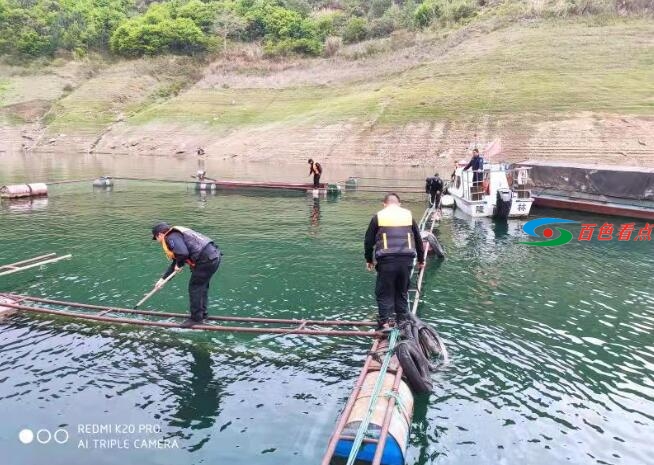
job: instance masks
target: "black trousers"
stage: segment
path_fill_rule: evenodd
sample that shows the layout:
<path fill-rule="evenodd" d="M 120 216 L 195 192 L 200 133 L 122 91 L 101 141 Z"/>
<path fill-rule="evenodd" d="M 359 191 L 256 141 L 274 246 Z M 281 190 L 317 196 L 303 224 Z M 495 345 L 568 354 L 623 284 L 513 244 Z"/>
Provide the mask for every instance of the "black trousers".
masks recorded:
<path fill-rule="evenodd" d="M 313 187 L 315 188 L 319 188 L 321 174 L 314 174 L 313 181 Z"/>
<path fill-rule="evenodd" d="M 191 318 L 196 321 L 200 321 L 207 316 L 208 292 L 211 278 L 219 268 L 220 262 L 220 257 L 211 260 L 199 261 L 192 270 L 188 289 L 189 293 Z"/>
<path fill-rule="evenodd" d="M 437 192 L 439 191 L 433 191 L 435 192 L 430 192 L 430 203 L 435 206 L 437 206 L 440 200 L 441 194 Z"/>
<path fill-rule="evenodd" d="M 378 262 L 376 267 L 377 271 L 376 292 L 379 313 L 379 317 L 382 322 L 387 320 L 391 317 L 395 317 L 398 321 L 404 319 L 408 313 L 408 290 L 410 279 L 410 272 L 413 260 L 408 257 L 386 257 Z"/>

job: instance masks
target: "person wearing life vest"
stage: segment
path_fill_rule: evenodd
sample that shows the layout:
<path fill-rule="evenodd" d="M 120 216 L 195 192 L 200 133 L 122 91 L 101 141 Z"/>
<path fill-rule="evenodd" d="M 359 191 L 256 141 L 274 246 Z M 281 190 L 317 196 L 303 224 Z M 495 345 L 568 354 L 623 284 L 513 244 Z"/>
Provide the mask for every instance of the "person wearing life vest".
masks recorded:
<path fill-rule="evenodd" d="M 167 277 L 187 264 L 191 269 L 191 276 L 188 287 L 190 306 L 190 318 L 183 323 L 184 327 L 198 323 L 207 318 L 208 292 L 211 279 L 219 267 L 222 254 L 220 250 L 210 238 L 189 228 L 178 226 L 171 226 L 163 221 L 154 225 L 152 229 L 152 239 L 160 243 L 167 258 L 171 260 L 171 264 L 161 278 L 156 282 L 155 287 L 160 288 Z"/>
<path fill-rule="evenodd" d="M 425 192 L 429 194 L 430 204 L 434 206 L 439 206 L 441 196 L 444 184 L 438 173 L 435 173 L 434 176 L 426 178 Z"/>
<path fill-rule="evenodd" d="M 308 160 L 310 167 L 309 175 L 313 175 L 313 185 L 314 189 L 318 189 L 320 186 L 320 179 L 322 172 L 322 168 L 319 162 L 315 162 L 311 159 Z"/>
<path fill-rule="evenodd" d="M 378 305 L 379 315 L 378 319 L 380 329 L 386 329 L 392 327 L 396 321 L 403 321 L 408 315 L 408 290 L 413 259 L 417 257 L 420 268 L 424 267 L 424 249 L 419 229 L 409 210 L 401 207 L 399 196 L 394 193 L 390 193 L 385 196 L 383 203 L 384 208 L 372 217 L 365 236 L 364 247 L 364 254 L 368 271 L 377 270 L 377 276 L 375 292 Z M 376 264 L 373 263 L 373 250 Z"/>

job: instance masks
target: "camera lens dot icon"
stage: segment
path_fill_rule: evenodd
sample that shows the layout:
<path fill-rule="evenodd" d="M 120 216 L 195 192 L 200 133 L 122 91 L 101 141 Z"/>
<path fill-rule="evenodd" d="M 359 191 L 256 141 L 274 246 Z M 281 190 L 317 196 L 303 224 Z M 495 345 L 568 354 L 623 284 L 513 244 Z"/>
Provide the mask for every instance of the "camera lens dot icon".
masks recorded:
<path fill-rule="evenodd" d="M 34 439 L 34 434 L 32 430 L 28 429 L 24 429 L 19 432 L 18 438 L 19 436 L 19 441 L 24 444 L 30 444 Z"/>

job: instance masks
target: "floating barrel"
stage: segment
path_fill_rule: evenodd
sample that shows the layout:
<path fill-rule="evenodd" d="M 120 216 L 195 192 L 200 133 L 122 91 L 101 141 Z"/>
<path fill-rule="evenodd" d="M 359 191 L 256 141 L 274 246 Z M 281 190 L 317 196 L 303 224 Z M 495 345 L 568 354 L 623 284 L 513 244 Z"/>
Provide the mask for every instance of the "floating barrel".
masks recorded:
<path fill-rule="evenodd" d="M 43 183 L 35 183 L 31 184 L 26 184 L 3 186 L 0 189 L 0 197 L 5 198 L 13 198 L 30 197 L 47 196 L 48 192 L 47 185 Z"/>
<path fill-rule="evenodd" d="M 404 465 L 406 452 L 413 412 L 413 396 L 409 387 L 405 382 L 401 381 L 399 387 L 384 448 L 381 463 L 385 465 Z M 342 433 L 343 436 L 350 437 L 356 436 L 358 428 L 366 416 L 371 394 L 380 375 L 380 371 L 372 371 L 367 374 Z M 392 391 L 395 375 L 387 372 L 384 376 L 383 386 L 369 424 L 366 437 L 379 440 L 386 411 L 391 398 L 387 394 Z M 357 456 L 357 463 L 371 463 L 376 451 L 377 444 L 364 441 Z M 337 444 L 334 455 L 338 457 L 348 457 L 354 441 L 350 439 L 340 439 Z"/>
<path fill-rule="evenodd" d="M 327 195 L 336 196 L 340 195 L 341 193 L 341 187 L 337 184 L 328 184 L 327 187 L 326 191 Z"/>
<path fill-rule="evenodd" d="M 98 178 L 93 181 L 93 186 L 96 187 L 111 187 L 115 184 L 114 183 L 113 179 L 110 177 L 101 176 L 103 177 Z"/>
<path fill-rule="evenodd" d="M 198 191 L 214 191 L 217 189 L 217 185 L 215 183 L 209 182 L 208 183 L 202 182 L 196 182 L 195 185 L 195 190 Z"/>
<path fill-rule="evenodd" d="M 350 177 L 346 180 L 345 185 L 345 189 L 348 190 L 354 190 L 358 189 L 359 179 L 355 177 Z"/>
<path fill-rule="evenodd" d="M 447 194 L 441 197 L 441 206 L 444 207 L 451 208 L 449 207 L 454 207 L 454 199 L 451 195 Z"/>

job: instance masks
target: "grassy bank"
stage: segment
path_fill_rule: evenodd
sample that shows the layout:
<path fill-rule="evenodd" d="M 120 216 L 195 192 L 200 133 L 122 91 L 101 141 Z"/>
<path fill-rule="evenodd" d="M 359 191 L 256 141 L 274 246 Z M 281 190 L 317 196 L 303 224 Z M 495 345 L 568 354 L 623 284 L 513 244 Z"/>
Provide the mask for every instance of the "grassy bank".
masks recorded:
<path fill-rule="evenodd" d="M 516 20 L 507 13 L 473 19 L 463 26 L 432 28 L 419 33 L 408 32 L 345 46 L 335 57 L 266 59 L 255 45 L 234 47 L 219 56 L 198 58 L 166 56 L 112 61 L 97 56 L 75 61 L 56 60 L 44 67 L 6 68 L 0 89 L 3 137 L 10 140 L 9 151 L 48 145 L 49 150 L 62 150 L 166 154 L 193 153 L 198 144 L 208 147 L 219 156 L 264 159 L 304 158 L 307 152 L 346 159 L 369 160 L 382 164 L 397 161 L 412 163 L 443 152 L 443 163 L 457 151 L 463 151 L 475 133 L 484 138 L 502 137 L 518 156 L 532 156 L 533 147 L 549 147 L 552 154 L 585 152 L 624 161 L 654 158 L 654 140 L 649 140 L 654 128 L 654 24 L 648 18 L 605 16 L 562 18 L 528 18 L 522 9 Z M 585 146 L 566 152 L 568 145 L 585 142 Z"/>
<path fill-rule="evenodd" d="M 472 31 L 467 39 L 440 56 L 393 75 L 384 74 L 384 60 L 371 66 L 369 80 L 336 82 L 331 85 L 244 89 L 195 87 L 166 102 L 147 108 L 129 121 L 136 125 L 156 120 L 201 123 L 217 127 L 279 123 L 329 123 L 352 119 L 363 121 L 373 119 L 380 124 L 403 124 L 422 120 L 463 118 L 483 114 L 522 113 L 552 113 L 590 111 L 645 115 L 654 113 L 654 23 L 639 21 L 622 21 L 606 26 L 590 26 L 571 21 L 553 21 L 535 25 L 519 25 L 493 32 Z M 335 61 L 335 66 L 350 67 L 351 63 Z M 436 42 L 425 46 L 436 47 Z"/>

